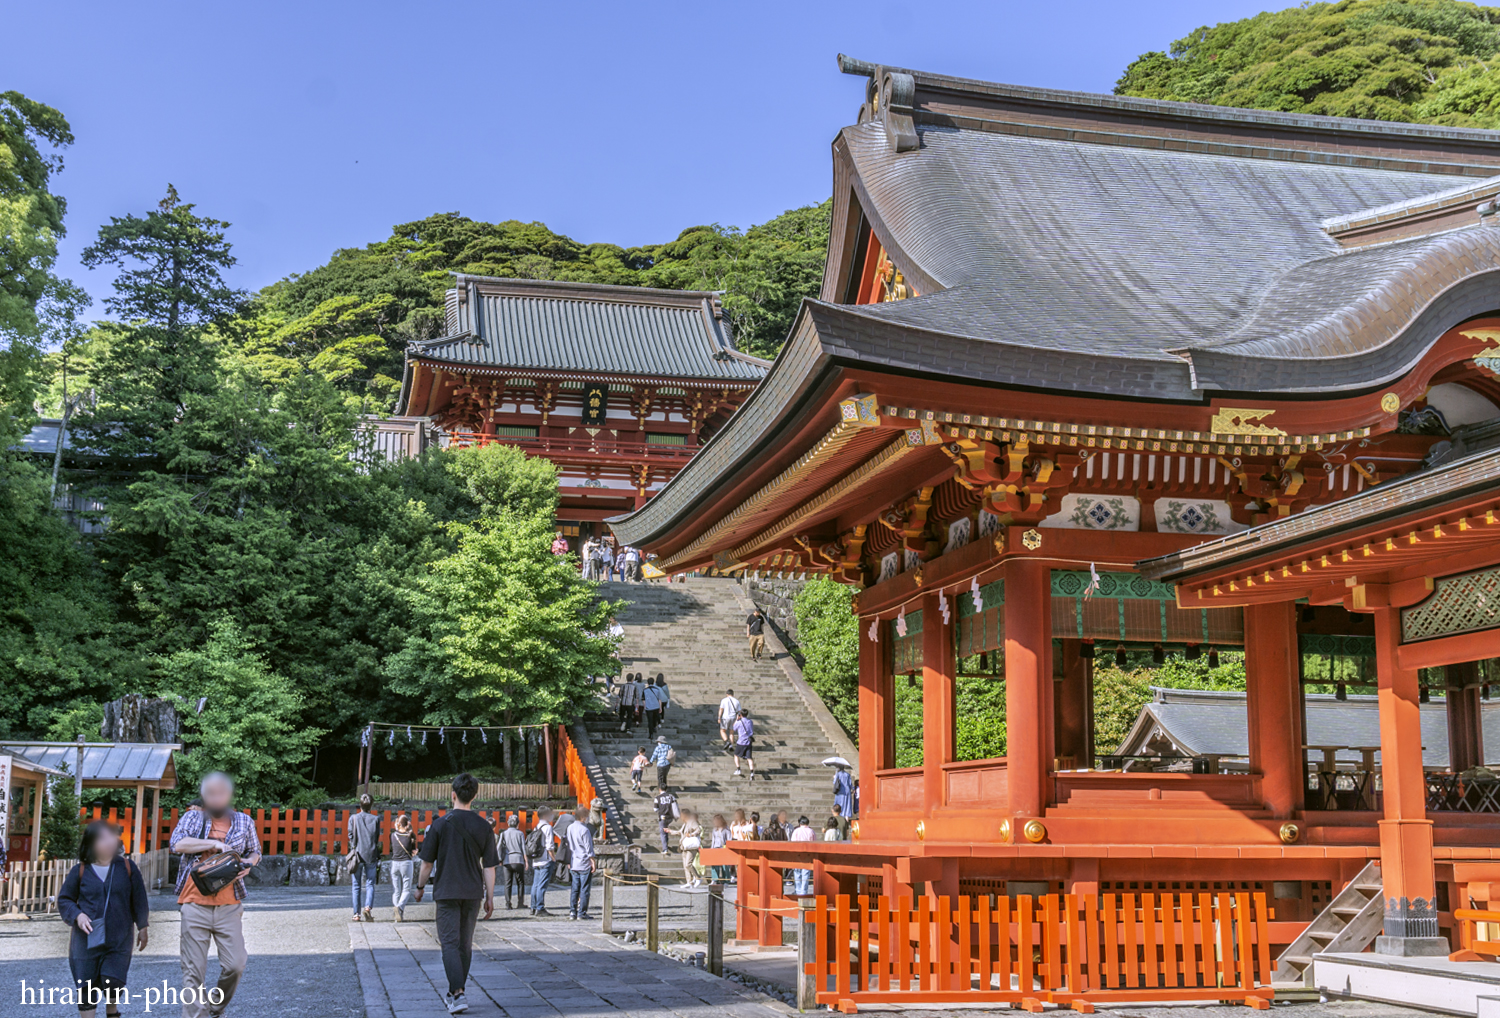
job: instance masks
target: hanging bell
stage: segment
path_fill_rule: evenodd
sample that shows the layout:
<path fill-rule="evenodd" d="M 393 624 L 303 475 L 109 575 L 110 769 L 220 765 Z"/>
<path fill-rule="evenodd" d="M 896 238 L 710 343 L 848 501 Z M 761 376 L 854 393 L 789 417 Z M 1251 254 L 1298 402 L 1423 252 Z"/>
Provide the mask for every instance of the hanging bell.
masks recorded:
<path fill-rule="evenodd" d="M 1079 654 L 1081 659 L 1090 661 L 1095 660 L 1095 649 L 1092 641 L 1084 641 L 1081 645 Z"/>
<path fill-rule="evenodd" d="M 979 655 L 979 668 L 981 672 L 987 672 L 989 669 L 989 664 L 988 653 L 982 651 Z"/>
<path fill-rule="evenodd" d="M 916 674 L 914 671 L 908 673 L 908 688 L 916 688 L 917 685 Z"/>
<path fill-rule="evenodd" d="M 1335 699 L 1339 701 L 1347 701 L 1347 692 L 1345 683 L 1341 682 L 1336 684 L 1335 695 Z"/>
<path fill-rule="evenodd" d="M 1161 644 L 1153 644 L 1152 659 L 1154 664 L 1159 665 L 1165 664 L 1166 656 L 1164 648 Z"/>
<path fill-rule="evenodd" d="M 1188 644 L 1185 649 L 1184 656 L 1186 660 L 1193 661 L 1201 659 L 1202 655 L 1201 645 L 1196 644 Z"/>
<path fill-rule="evenodd" d="M 1219 656 L 1216 649 L 1210 649 L 1208 657 L 1208 664 L 1210 668 L 1215 668 L 1219 667 Z"/>
<path fill-rule="evenodd" d="M 1114 657 L 1116 667 L 1122 669 L 1127 668 L 1128 660 L 1126 650 L 1123 644 L 1117 646 Z"/>

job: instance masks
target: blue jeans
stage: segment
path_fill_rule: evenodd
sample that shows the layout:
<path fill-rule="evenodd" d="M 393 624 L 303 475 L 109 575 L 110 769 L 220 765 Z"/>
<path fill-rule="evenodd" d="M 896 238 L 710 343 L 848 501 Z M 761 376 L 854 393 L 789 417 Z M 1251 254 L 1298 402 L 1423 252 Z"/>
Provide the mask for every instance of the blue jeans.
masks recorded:
<path fill-rule="evenodd" d="M 545 908 L 545 896 L 552 869 L 552 863 L 544 857 L 533 862 L 533 878 L 531 892 L 531 907 L 533 911 Z"/>
<path fill-rule="evenodd" d="M 798 869 L 793 871 L 795 894 L 799 897 L 813 896 L 813 871 L 809 869 Z"/>
<path fill-rule="evenodd" d="M 581 917 L 586 916 L 588 910 L 591 886 L 592 870 L 570 870 L 570 915 Z"/>
<path fill-rule="evenodd" d="M 351 894 L 354 913 L 358 914 L 362 908 L 373 908 L 378 863 L 368 863 L 358 862 L 351 871 Z"/>

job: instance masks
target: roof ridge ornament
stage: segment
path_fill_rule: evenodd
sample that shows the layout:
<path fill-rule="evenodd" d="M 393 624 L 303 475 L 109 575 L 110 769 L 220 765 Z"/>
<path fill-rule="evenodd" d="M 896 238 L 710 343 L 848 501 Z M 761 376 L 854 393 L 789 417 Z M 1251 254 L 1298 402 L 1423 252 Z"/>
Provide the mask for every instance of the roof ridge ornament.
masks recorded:
<path fill-rule="evenodd" d="M 838 54 L 840 72 L 868 77 L 866 101 L 859 111 L 858 123 L 864 123 L 879 120 L 885 128 L 888 144 L 897 154 L 920 148 L 920 140 L 914 124 L 915 78 L 910 72 L 869 63 Z"/>

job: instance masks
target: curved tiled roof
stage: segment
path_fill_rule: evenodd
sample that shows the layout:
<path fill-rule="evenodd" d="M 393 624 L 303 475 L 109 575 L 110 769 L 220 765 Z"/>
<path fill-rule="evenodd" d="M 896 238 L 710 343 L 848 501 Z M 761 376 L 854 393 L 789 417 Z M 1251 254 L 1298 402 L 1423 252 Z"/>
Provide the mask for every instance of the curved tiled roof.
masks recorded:
<path fill-rule="evenodd" d="M 1040 351 L 1160 363 L 1179 379 L 1177 398 L 1196 398 L 1195 388 L 1270 393 L 1370 387 L 1401 373 L 1455 320 L 1500 306 L 1500 285 L 1489 273 L 1500 267 L 1500 232 L 1475 226 L 1418 239 L 1345 251 L 1323 223 L 1452 189 L 1452 176 L 1063 141 L 928 126 L 921 130 L 921 149 L 896 154 L 877 120 L 842 132 L 862 203 L 905 274 L 923 297 L 848 309 L 881 322 Z M 1156 384 L 1147 389 L 1102 387 L 1126 395 L 1167 395 Z M 1437 302 L 1443 325 L 1419 320 Z"/>
<path fill-rule="evenodd" d="M 498 279 L 460 275 L 457 281 L 458 298 L 450 300 L 449 331 L 453 334 L 410 346 L 409 355 L 445 362 L 523 370 L 543 370 L 754 382 L 763 377 L 768 363 L 736 351 L 714 293 L 543 281 Z"/>

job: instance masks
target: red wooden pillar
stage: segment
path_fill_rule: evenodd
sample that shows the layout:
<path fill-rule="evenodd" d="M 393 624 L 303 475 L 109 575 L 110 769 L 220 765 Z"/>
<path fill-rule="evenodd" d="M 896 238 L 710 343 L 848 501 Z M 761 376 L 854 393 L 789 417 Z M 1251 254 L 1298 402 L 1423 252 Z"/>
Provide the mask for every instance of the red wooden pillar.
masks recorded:
<path fill-rule="evenodd" d="M 885 643 L 870 639 L 869 632 L 872 623 L 879 634 L 884 635 L 885 623 L 879 620 L 862 618 L 859 622 L 859 672 L 858 679 L 859 749 L 858 770 L 862 788 L 870 797 L 862 803 L 862 811 L 868 813 L 878 804 L 876 771 L 892 767 L 891 732 L 893 722 L 890 684 L 887 677 Z"/>
<path fill-rule="evenodd" d="M 932 592 L 922 598 L 923 689 L 923 731 L 924 811 L 928 813 L 946 803 L 944 765 L 954 760 L 955 707 L 954 700 L 955 649 L 950 626 L 944 624 L 937 592 Z"/>
<path fill-rule="evenodd" d="M 1050 739 L 1043 738 L 1053 722 L 1043 715 L 1046 687 L 1051 685 L 1050 567 L 1041 561 L 1013 557 L 1004 564 L 1005 669 L 1007 725 L 1007 766 L 1011 815 L 1027 817 L 1040 816 L 1046 806 L 1047 750 Z"/>
<path fill-rule="evenodd" d="M 1296 622 L 1297 606 L 1292 602 L 1247 605 L 1244 612 L 1250 771 L 1260 774 L 1265 807 L 1275 818 L 1286 818 L 1302 807 L 1305 783 L 1300 730 L 1299 649 Z"/>
<path fill-rule="evenodd" d="M 1477 665 L 1474 661 L 1446 666 L 1446 692 L 1445 703 L 1449 736 L 1450 766 L 1456 774 L 1481 764 L 1484 758 L 1480 706 L 1480 686 Z"/>
<path fill-rule="evenodd" d="M 1425 815 L 1426 785 L 1423 767 L 1418 672 L 1400 667 L 1397 657 L 1401 634 L 1399 608 L 1381 608 L 1374 610 L 1381 745 L 1381 768 L 1384 817 L 1380 822 L 1381 866 L 1385 900 L 1384 936 L 1377 938 L 1376 952 L 1399 955 L 1443 955 L 1450 949 L 1445 938 L 1440 937 L 1435 902 L 1435 873 L 1432 823 Z"/>
<path fill-rule="evenodd" d="M 1062 653 L 1055 669 L 1054 707 L 1056 720 L 1055 750 L 1058 757 L 1071 758 L 1076 768 L 1092 767 L 1093 718 L 1091 662 L 1081 657 L 1082 641 L 1074 639 L 1062 640 Z"/>

